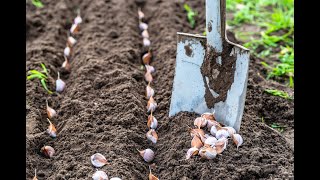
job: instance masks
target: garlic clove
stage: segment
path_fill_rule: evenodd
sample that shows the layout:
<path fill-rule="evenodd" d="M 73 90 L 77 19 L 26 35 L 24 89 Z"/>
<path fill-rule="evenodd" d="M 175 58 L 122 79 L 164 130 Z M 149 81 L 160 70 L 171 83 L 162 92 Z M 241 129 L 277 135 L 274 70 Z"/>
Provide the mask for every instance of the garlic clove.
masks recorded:
<path fill-rule="evenodd" d="M 66 56 L 64 56 L 65 60 L 62 65 L 62 69 L 63 68 L 68 71 L 72 70 L 71 69 L 71 66 Z"/>
<path fill-rule="evenodd" d="M 218 140 L 214 137 L 209 137 L 205 140 L 204 145 L 214 146 L 215 144 Z"/>
<path fill-rule="evenodd" d="M 152 114 L 152 111 L 151 113 L 148 117 L 147 125 L 149 129 L 156 129 L 158 125 L 158 121 L 157 120 Z"/>
<path fill-rule="evenodd" d="M 200 130 L 201 127 L 205 127 L 207 123 L 207 120 L 201 117 L 199 117 L 194 120 L 194 125 L 198 127 Z"/>
<path fill-rule="evenodd" d="M 48 106 L 48 102 L 46 99 L 46 108 L 47 114 L 49 119 L 51 119 L 57 115 L 56 111 L 52 108 Z"/>
<path fill-rule="evenodd" d="M 149 149 L 147 149 L 140 151 L 138 149 L 138 151 L 143 158 L 146 162 L 150 162 L 154 159 L 155 155 L 153 151 L 152 150 L 148 148 Z"/>
<path fill-rule="evenodd" d="M 202 158 L 207 159 L 214 159 L 216 157 L 217 153 L 216 149 L 213 148 L 209 146 L 205 146 L 199 150 L 199 154 Z"/>
<path fill-rule="evenodd" d="M 41 148 L 41 152 L 46 156 L 50 158 L 55 154 L 55 150 L 50 146 L 44 146 Z"/>
<path fill-rule="evenodd" d="M 148 25 L 146 23 L 142 22 L 140 22 L 139 25 L 139 29 L 142 31 L 148 29 Z"/>
<path fill-rule="evenodd" d="M 91 161 L 92 164 L 96 167 L 101 167 L 105 165 L 106 164 L 108 164 L 107 159 L 103 155 L 99 153 L 96 153 L 90 157 Z"/>
<path fill-rule="evenodd" d="M 155 72 L 155 68 L 154 67 L 149 65 L 145 65 L 146 69 L 147 72 L 154 73 Z"/>
<path fill-rule="evenodd" d="M 74 24 L 78 24 L 82 23 L 82 18 L 78 15 L 74 20 Z"/>
<path fill-rule="evenodd" d="M 213 113 L 207 112 L 205 114 L 204 112 L 201 116 L 201 117 L 206 119 L 207 120 L 214 120 L 215 122 L 214 111 Z"/>
<path fill-rule="evenodd" d="M 56 90 L 57 92 L 61 92 L 65 89 L 66 83 L 62 80 L 60 78 L 60 74 L 58 71 L 58 79 L 56 81 Z"/>
<path fill-rule="evenodd" d="M 118 177 L 114 177 L 109 180 L 122 180 Z"/>
<path fill-rule="evenodd" d="M 237 134 L 234 134 L 230 137 L 232 137 L 234 143 L 235 143 L 237 147 L 237 151 L 238 149 L 238 147 L 242 145 L 243 143 L 243 137 L 242 139 L 241 135 Z"/>
<path fill-rule="evenodd" d="M 214 120 L 207 119 L 207 128 L 210 129 L 211 129 L 212 126 L 221 127 L 221 124 L 218 122 Z"/>
<path fill-rule="evenodd" d="M 153 97 L 152 95 L 148 101 L 147 106 L 147 112 L 151 112 L 149 111 L 154 112 L 157 106 L 157 104 L 153 98 Z"/>
<path fill-rule="evenodd" d="M 143 46 L 145 47 L 149 47 L 151 44 L 150 40 L 147 38 L 143 38 Z"/>
<path fill-rule="evenodd" d="M 74 46 L 74 44 L 78 41 L 76 39 L 71 36 L 69 36 L 67 42 L 67 44 L 70 48 Z"/>
<path fill-rule="evenodd" d="M 35 174 L 33 178 L 33 180 L 38 180 L 36 170 L 35 168 Z"/>
<path fill-rule="evenodd" d="M 194 136 L 191 142 L 191 147 L 195 147 L 199 149 L 203 146 L 203 144 L 199 137 L 198 136 Z"/>
<path fill-rule="evenodd" d="M 145 75 L 145 80 L 149 83 L 151 83 L 153 80 L 153 78 L 150 72 L 146 72 Z"/>
<path fill-rule="evenodd" d="M 227 131 L 229 134 L 229 136 L 233 136 L 231 135 L 236 133 L 236 130 L 232 127 L 223 127 L 221 128 L 227 130 Z"/>
<path fill-rule="evenodd" d="M 217 131 L 215 136 L 216 136 L 217 139 L 219 139 L 223 137 L 228 138 L 230 136 L 227 130 L 223 129 L 221 129 Z M 212 127 L 214 127 L 213 125 Z"/>
<path fill-rule="evenodd" d="M 151 180 L 160 180 L 155 176 L 153 175 L 151 171 L 151 167 L 149 165 L 149 174 L 148 179 Z"/>
<path fill-rule="evenodd" d="M 205 134 L 203 130 L 201 129 L 191 129 L 190 127 L 190 133 L 191 137 L 197 136 L 200 137 L 200 135 L 203 136 L 205 136 Z"/>
<path fill-rule="evenodd" d="M 49 119 L 47 117 L 47 119 L 49 123 L 49 125 L 47 131 L 50 136 L 54 138 L 57 136 L 56 133 L 57 131 L 55 127 Z"/>
<path fill-rule="evenodd" d="M 70 27 L 70 32 L 73 34 L 75 34 L 79 32 L 80 28 L 79 24 L 72 24 L 71 29 Z"/>
<path fill-rule="evenodd" d="M 150 87 L 150 83 L 149 83 L 146 88 L 146 95 L 147 99 L 150 99 L 151 96 L 154 96 L 155 92 L 153 88 Z"/>
<path fill-rule="evenodd" d="M 220 139 L 219 138 L 217 142 L 216 142 L 214 147 L 218 154 L 221 154 L 226 148 L 228 142 L 227 138 L 223 137 Z"/>
<path fill-rule="evenodd" d="M 197 155 L 199 151 L 199 149 L 195 147 L 190 147 L 192 148 L 188 149 L 186 156 L 186 159 L 189 159 L 193 156 Z"/>
<path fill-rule="evenodd" d="M 143 12 L 142 13 L 141 8 L 138 9 L 138 14 L 139 20 L 142 20 L 145 16 Z"/>
<path fill-rule="evenodd" d="M 71 53 L 71 49 L 68 45 L 66 48 L 65 46 L 64 52 L 64 56 L 69 57 Z"/>
<path fill-rule="evenodd" d="M 217 131 L 218 131 L 216 127 L 217 126 L 212 126 L 210 130 L 210 133 L 214 136 L 216 136 Z"/>
<path fill-rule="evenodd" d="M 143 30 L 143 33 L 142 31 L 141 35 L 143 38 L 147 38 L 148 39 L 149 38 L 149 34 L 147 30 Z"/>
<path fill-rule="evenodd" d="M 95 180 L 108 180 L 108 178 L 107 174 L 103 171 L 98 170 L 93 174 L 92 179 Z"/>
<path fill-rule="evenodd" d="M 150 48 L 149 51 L 142 56 L 142 60 L 145 65 L 149 65 L 151 61 L 152 55 Z"/>
<path fill-rule="evenodd" d="M 152 143 L 156 144 L 157 140 L 158 140 L 158 136 L 155 130 L 154 129 L 150 129 L 146 134 L 148 141 L 149 139 Z"/>

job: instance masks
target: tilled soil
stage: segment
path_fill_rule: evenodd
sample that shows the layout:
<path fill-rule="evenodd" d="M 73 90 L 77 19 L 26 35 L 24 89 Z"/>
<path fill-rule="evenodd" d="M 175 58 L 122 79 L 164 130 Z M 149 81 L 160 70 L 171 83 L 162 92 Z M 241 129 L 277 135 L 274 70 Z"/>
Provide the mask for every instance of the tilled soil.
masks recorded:
<path fill-rule="evenodd" d="M 48 95 L 37 81 L 27 81 L 26 121 L 27 119 L 26 150 L 27 178 L 32 178 L 36 167 L 39 179 L 90 179 L 95 170 L 90 161 L 90 156 L 97 152 L 106 156 L 110 164 L 99 169 L 106 171 L 109 177 L 119 177 L 123 179 L 146 179 L 149 172 L 148 166 L 139 155 L 136 149 L 152 148 L 156 154 L 154 161 L 153 173 L 161 179 L 270 179 L 274 178 L 287 179 L 293 176 L 293 137 L 287 136 L 278 132 L 267 125 L 276 122 L 287 126 L 285 133 L 292 134 L 294 118 L 293 113 L 294 102 L 263 93 L 265 88 L 286 88 L 281 85 L 267 81 L 263 77 L 259 58 L 251 58 L 246 104 L 240 131 L 245 143 L 237 151 L 231 140 L 226 150 L 214 160 L 202 160 L 198 156 L 185 161 L 185 153 L 190 146 L 191 138 L 187 130 L 198 114 L 183 112 L 169 119 L 168 115 L 174 72 L 176 49 L 176 32 L 203 33 L 205 25 L 204 1 L 186 1 L 199 13 L 196 29 L 192 30 L 187 21 L 183 6 L 184 1 L 158 0 L 91 0 L 55 1 L 43 0 L 44 8 L 38 9 L 27 3 L 26 26 L 26 70 L 39 69 L 39 63 L 45 63 L 52 77 L 57 79 L 57 71 L 61 72 L 61 77 L 67 84 L 66 90 L 60 94 Z M 152 64 L 156 69 L 153 86 L 158 107 L 154 113 L 159 123 L 158 133 L 159 137 L 157 144 L 152 144 L 145 138 L 147 117 L 144 72 L 141 68 L 141 56 L 144 51 L 138 27 L 137 5 L 142 5 L 149 27 L 151 46 L 154 51 L 154 60 Z M 81 9 L 83 20 L 80 33 L 75 38 L 79 41 L 75 46 L 71 61 L 72 70 L 69 74 L 60 68 L 64 60 L 63 53 L 69 29 L 77 8 Z M 45 133 L 48 125 L 46 118 L 45 103 L 47 98 L 49 105 L 58 112 L 58 117 L 52 120 L 58 130 L 58 136 L 54 140 Z M 49 145 L 55 148 L 57 154 L 51 159 L 45 157 L 39 152 L 42 145 Z M 229 39 L 235 42 L 232 33 L 228 33 Z M 54 84 L 50 84 L 49 88 L 54 89 Z M 265 123 L 260 120 L 263 116 Z"/>

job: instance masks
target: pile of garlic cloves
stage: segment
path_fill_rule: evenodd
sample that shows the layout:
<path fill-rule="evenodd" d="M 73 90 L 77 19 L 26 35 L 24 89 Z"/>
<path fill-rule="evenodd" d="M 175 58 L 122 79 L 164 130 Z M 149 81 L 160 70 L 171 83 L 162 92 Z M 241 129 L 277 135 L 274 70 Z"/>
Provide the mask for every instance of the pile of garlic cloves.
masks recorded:
<path fill-rule="evenodd" d="M 236 131 L 233 127 L 229 127 L 223 126 L 215 120 L 214 112 L 212 113 L 204 113 L 199 117 L 195 119 L 193 125 L 197 128 L 190 128 L 189 131 L 192 138 L 191 144 L 191 148 L 187 150 L 186 159 L 190 159 L 192 157 L 198 155 L 204 159 L 214 159 L 217 155 L 222 153 L 226 148 L 228 144 L 228 139 L 232 139 L 237 148 L 242 145 L 243 141 L 242 137 L 236 133 Z M 207 129 L 206 130 L 211 133 L 207 135 L 203 129 Z"/>
<path fill-rule="evenodd" d="M 157 107 L 157 103 L 154 99 L 155 92 L 151 85 L 152 82 L 153 84 L 153 77 L 152 73 L 154 73 L 156 69 L 152 66 L 150 64 L 152 60 L 152 54 L 150 46 L 151 46 L 151 41 L 149 40 L 148 25 L 148 24 L 144 22 L 145 18 L 145 16 L 140 7 L 138 9 L 139 27 L 142 38 L 143 46 L 144 49 L 148 49 L 148 51 L 143 54 L 142 58 L 142 62 L 144 66 L 146 71 L 144 77 L 145 77 L 145 81 L 148 83 L 146 87 L 146 93 L 145 95 L 148 100 L 147 103 L 147 113 L 151 113 L 148 115 L 147 122 L 148 131 L 146 134 L 147 140 L 152 143 L 155 144 L 157 143 L 158 137 L 156 130 L 158 126 L 158 121 L 154 115 L 153 113 L 154 113 Z M 149 163 L 153 161 L 155 154 L 153 150 L 149 148 L 142 150 L 141 150 L 136 149 L 145 162 Z M 159 180 L 156 176 L 151 173 L 151 169 L 149 165 L 149 177 L 148 175 L 149 180 Z"/>

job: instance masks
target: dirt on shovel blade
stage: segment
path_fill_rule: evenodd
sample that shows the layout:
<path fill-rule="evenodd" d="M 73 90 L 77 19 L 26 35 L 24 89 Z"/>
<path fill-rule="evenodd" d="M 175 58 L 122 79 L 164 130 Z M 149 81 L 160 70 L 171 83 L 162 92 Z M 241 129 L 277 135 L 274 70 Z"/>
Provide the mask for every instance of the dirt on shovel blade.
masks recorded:
<path fill-rule="evenodd" d="M 273 87 L 284 88 L 281 84 L 270 83 L 263 78 L 259 59 L 251 58 L 246 102 L 240 132 L 245 141 L 238 151 L 231 140 L 223 153 L 212 160 L 202 160 L 199 156 L 186 160 L 185 155 L 190 146 L 191 138 L 187 129 L 199 115 L 183 112 L 168 119 L 169 106 L 174 74 L 176 51 L 176 32 L 197 33 L 202 35 L 205 25 L 205 1 L 194 1 L 150 0 L 146 1 L 122 0 L 77 0 L 69 1 L 57 0 L 53 1 L 43 0 L 44 8 L 37 8 L 28 2 L 26 6 L 26 70 L 39 69 L 41 63 L 45 64 L 51 76 L 56 79 L 58 70 L 62 80 L 66 81 L 66 90 L 59 95 L 48 95 L 37 80 L 27 81 L 26 126 L 26 167 L 27 179 L 32 179 L 36 167 L 38 179 L 90 179 L 96 170 L 90 161 L 90 156 L 97 152 L 102 153 L 110 163 L 98 169 L 105 171 L 109 177 L 119 177 L 123 179 L 147 179 L 149 173 L 148 164 L 143 161 L 136 149 L 152 148 L 156 155 L 152 172 L 161 179 L 175 180 L 226 179 L 270 179 L 274 178 L 287 179 L 293 176 L 293 120 L 293 102 L 264 93 L 264 89 Z M 138 26 L 138 16 L 137 11 L 139 3 L 143 5 L 142 10 L 145 14 L 145 19 L 149 26 L 150 41 L 154 52 L 154 60 L 152 64 L 156 69 L 153 86 L 158 107 L 154 113 L 160 127 L 157 131 L 159 138 L 156 145 L 146 140 L 147 124 L 147 115 L 145 92 L 144 70 L 141 70 L 142 40 Z M 71 63 L 72 71 L 68 73 L 62 70 L 61 66 L 64 60 L 63 53 L 66 44 L 67 34 L 76 15 L 76 8 L 80 8 L 83 20 L 79 34 L 75 36 L 78 41 L 74 48 Z M 57 111 L 58 117 L 51 120 L 58 129 L 57 138 L 53 139 L 46 132 L 48 125 L 45 99 L 48 99 L 49 105 Z M 185 1 L 198 12 L 196 28 L 191 29 L 183 9 Z M 42 155 L 40 149 L 45 145 L 52 146 L 56 152 L 51 159 Z M 275 122 L 286 125 L 285 131 L 281 133 L 267 126 Z M 231 41 L 236 42 L 232 33 L 228 32 L 228 36 Z M 55 84 L 48 84 L 51 90 L 55 89 Z"/>

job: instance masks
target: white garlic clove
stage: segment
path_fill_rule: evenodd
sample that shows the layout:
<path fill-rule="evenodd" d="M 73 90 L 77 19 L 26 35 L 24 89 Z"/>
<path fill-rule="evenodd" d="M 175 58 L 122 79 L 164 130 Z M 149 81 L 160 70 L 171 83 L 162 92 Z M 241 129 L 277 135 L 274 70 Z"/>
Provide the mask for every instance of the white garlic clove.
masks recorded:
<path fill-rule="evenodd" d="M 238 147 L 242 145 L 243 141 L 243 137 L 242 139 L 241 135 L 237 134 L 234 134 L 230 137 L 232 137 L 233 141 L 236 145 L 237 147 L 237 151 L 238 149 Z"/>
<path fill-rule="evenodd" d="M 146 88 L 146 95 L 147 99 L 150 99 L 151 96 L 154 96 L 155 92 L 153 88 L 150 87 L 150 84 L 148 84 L 148 86 Z"/>
<path fill-rule="evenodd" d="M 150 162 L 154 159 L 155 155 L 153 151 L 152 150 L 148 148 L 149 149 L 147 149 L 140 151 L 138 150 L 140 154 L 146 162 Z"/>
<path fill-rule="evenodd" d="M 203 146 L 203 144 L 201 140 L 198 136 L 194 136 L 191 142 L 191 147 L 195 147 L 199 149 Z"/>
<path fill-rule="evenodd" d="M 52 108 L 48 106 L 48 102 L 46 99 L 46 108 L 47 114 L 49 119 L 51 119 L 57 115 L 56 111 Z"/>
<path fill-rule="evenodd" d="M 122 180 L 118 177 L 114 177 L 109 180 Z"/>
<path fill-rule="evenodd" d="M 138 14 L 139 20 L 142 20 L 145 16 L 143 12 L 142 12 L 140 8 L 138 10 Z"/>
<path fill-rule="evenodd" d="M 205 114 L 204 112 L 201 116 L 201 117 L 206 119 L 207 120 L 215 120 L 214 113 L 213 111 L 213 113 L 207 112 Z"/>
<path fill-rule="evenodd" d="M 194 120 L 194 125 L 198 127 L 199 128 L 205 127 L 207 123 L 207 120 L 201 117 L 199 117 Z"/>
<path fill-rule="evenodd" d="M 72 24 L 71 29 L 70 27 L 70 31 L 73 35 L 74 34 L 78 32 L 79 32 L 80 27 L 79 24 Z"/>
<path fill-rule="evenodd" d="M 214 146 L 218 154 L 220 154 L 226 149 L 228 141 L 228 139 L 224 137 L 223 137 L 219 139 L 218 140 L 215 144 L 215 146 Z"/>
<path fill-rule="evenodd" d="M 56 92 L 62 93 L 61 92 L 65 89 L 66 83 L 62 80 L 60 78 L 60 74 L 58 71 L 58 79 L 56 81 Z"/>
<path fill-rule="evenodd" d="M 150 48 L 149 51 L 142 56 L 142 60 L 145 65 L 149 65 L 151 61 L 152 55 Z"/>
<path fill-rule="evenodd" d="M 67 46 L 66 48 L 65 46 L 64 52 L 64 56 L 69 57 L 71 53 L 71 48 Z"/>
<path fill-rule="evenodd" d="M 50 146 L 45 146 L 41 148 L 41 152 L 46 156 L 50 158 L 55 154 L 55 152 L 54 148 L 53 148 Z"/>
<path fill-rule="evenodd" d="M 78 24 L 82 23 L 82 18 L 78 15 L 74 20 L 74 24 Z"/>
<path fill-rule="evenodd" d="M 157 120 L 152 114 L 152 112 L 148 117 L 147 125 L 149 129 L 156 129 L 158 125 L 158 121 Z"/>
<path fill-rule="evenodd" d="M 186 156 L 186 159 L 189 159 L 193 156 L 197 155 L 199 151 L 199 149 L 195 147 L 190 147 L 192 148 L 188 149 Z"/>
<path fill-rule="evenodd" d="M 154 67 L 147 64 L 144 66 L 146 67 L 146 71 L 152 73 L 156 72 L 155 71 L 155 68 Z"/>
<path fill-rule="evenodd" d="M 199 154 L 202 158 L 207 159 L 214 159 L 216 157 L 217 153 L 216 149 L 209 146 L 205 146 L 199 150 Z"/>
<path fill-rule="evenodd" d="M 67 42 L 69 47 L 73 47 L 74 45 L 77 41 L 76 39 L 71 36 L 69 36 Z"/>
<path fill-rule="evenodd" d="M 204 134 L 205 138 L 214 137 L 209 134 L 205 134 L 205 136 Z"/>
<path fill-rule="evenodd" d="M 219 139 L 223 137 L 228 138 L 230 136 L 227 130 L 223 129 L 221 129 L 217 131 L 215 136 L 216 136 L 217 139 Z"/>
<path fill-rule="evenodd" d="M 92 164 L 96 167 L 101 167 L 105 165 L 106 164 L 108 164 L 107 159 L 103 155 L 99 153 L 96 153 L 90 157 L 91 161 Z"/>
<path fill-rule="evenodd" d="M 232 127 L 223 127 L 222 129 L 228 130 L 227 131 L 229 134 L 229 136 L 233 136 L 231 135 L 236 133 L 236 130 Z"/>
<path fill-rule="evenodd" d="M 157 106 L 157 104 L 153 98 L 152 95 L 148 101 L 147 106 L 147 112 L 151 112 L 149 111 L 154 112 Z"/>
<path fill-rule="evenodd" d="M 65 60 L 62 65 L 62 69 L 63 68 L 68 71 L 70 71 L 71 67 L 71 66 L 66 56 L 64 56 Z"/>
<path fill-rule="evenodd" d="M 205 136 L 205 134 L 203 130 L 201 129 L 191 129 L 190 127 L 190 133 L 191 137 L 197 136 L 200 137 L 200 135 L 203 136 Z"/>
<path fill-rule="evenodd" d="M 47 131 L 47 132 L 51 137 L 56 138 L 57 134 L 56 133 L 57 131 L 55 127 L 49 119 L 47 117 L 48 123 L 49 121 L 49 125 Z"/>
<path fill-rule="evenodd" d="M 92 179 L 95 180 L 109 180 L 107 174 L 103 171 L 98 170 L 93 174 Z"/>
<path fill-rule="evenodd" d="M 210 133 L 214 136 L 216 136 L 217 131 L 218 131 L 216 127 L 217 126 L 212 126 L 210 130 Z"/>
<path fill-rule="evenodd" d="M 146 72 L 145 75 L 145 80 L 149 83 L 151 83 L 153 80 L 153 78 L 150 72 Z"/>
<path fill-rule="evenodd" d="M 146 23 L 142 22 L 140 22 L 139 25 L 140 30 L 142 31 L 148 29 L 148 25 Z"/>
<path fill-rule="evenodd" d="M 143 38 L 143 46 L 145 47 L 149 47 L 151 44 L 150 40 L 147 38 Z"/>
<path fill-rule="evenodd" d="M 141 35 L 143 38 L 147 38 L 148 39 L 149 38 L 149 34 L 147 30 L 143 30 L 143 33 L 142 31 Z"/>
<path fill-rule="evenodd" d="M 152 143 L 156 144 L 157 140 L 158 140 L 158 136 L 155 130 L 154 129 L 150 129 L 146 134 L 148 141 L 149 139 Z"/>
<path fill-rule="evenodd" d="M 211 129 L 212 126 L 221 127 L 220 123 L 217 122 L 217 121 L 209 119 L 207 119 L 207 128 L 210 129 Z"/>
<path fill-rule="evenodd" d="M 214 146 L 215 144 L 218 140 L 214 137 L 208 137 L 205 141 L 204 143 L 205 145 Z"/>

